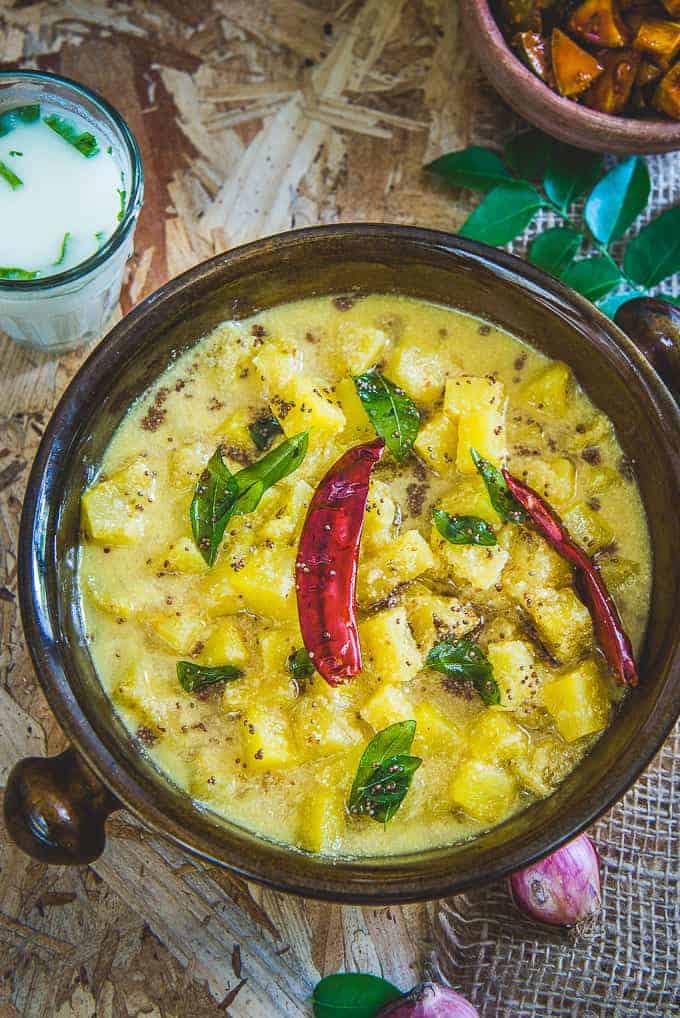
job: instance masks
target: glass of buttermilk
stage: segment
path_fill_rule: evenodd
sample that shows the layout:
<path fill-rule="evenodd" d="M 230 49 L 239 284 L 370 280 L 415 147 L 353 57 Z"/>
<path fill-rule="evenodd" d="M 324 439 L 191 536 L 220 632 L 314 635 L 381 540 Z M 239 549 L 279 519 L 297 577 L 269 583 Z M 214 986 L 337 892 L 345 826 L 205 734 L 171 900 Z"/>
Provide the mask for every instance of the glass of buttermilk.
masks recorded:
<path fill-rule="evenodd" d="M 48 353 L 60 353 L 98 337 L 118 302 L 126 262 L 132 252 L 134 232 L 143 196 L 143 168 L 137 142 L 121 115 L 100 96 L 75 82 L 53 74 L 30 71 L 0 71 L 0 328 L 19 344 Z"/>

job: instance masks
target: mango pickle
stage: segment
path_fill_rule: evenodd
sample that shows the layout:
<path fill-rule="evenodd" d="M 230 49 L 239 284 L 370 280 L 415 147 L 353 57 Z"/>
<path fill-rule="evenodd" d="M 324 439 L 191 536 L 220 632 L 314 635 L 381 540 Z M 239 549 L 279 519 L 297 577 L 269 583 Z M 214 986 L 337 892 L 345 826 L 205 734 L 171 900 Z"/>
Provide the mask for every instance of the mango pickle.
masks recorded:
<path fill-rule="evenodd" d="M 567 35 L 559 29 L 553 29 L 551 41 L 551 53 L 553 69 L 558 90 L 562 96 L 574 96 L 584 92 L 603 71 L 603 66 L 592 55 L 582 48 Z"/>
<path fill-rule="evenodd" d="M 665 70 L 669 67 L 680 49 L 680 22 L 649 18 L 642 22 L 633 41 L 633 47 L 649 55 L 654 62 Z"/>
<path fill-rule="evenodd" d="M 568 22 L 568 29 L 580 39 L 594 46 L 612 48 L 619 48 L 625 46 L 629 40 L 626 26 L 619 14 L 614 0 L 585 0 L 572 14 Z"/>
<path fill-rule="evenodd" d="M 525 64 L 540 78 L 547 83 L 554 83 L 554 80 L 547 41 L 539 32 L 531 31 L 525 31 L 518 34 L 514 40 L 514 46 Z"/>
<path fill-rule="evenodd" d="M 640 54 L 631 49 L 601 51 L 598 55 L 599 61 L 604 67 L 604 71 L 583 96 L 583 103 L 590 108 L 612 115 L 621 114 L 629 101 L 640 61 Z"/>
<path fill-rule="evenodd" d="M 654 108 L 674 119 L 680 119 L 680 60 L 664 75 L 655 92 L 653 99 Z"/>

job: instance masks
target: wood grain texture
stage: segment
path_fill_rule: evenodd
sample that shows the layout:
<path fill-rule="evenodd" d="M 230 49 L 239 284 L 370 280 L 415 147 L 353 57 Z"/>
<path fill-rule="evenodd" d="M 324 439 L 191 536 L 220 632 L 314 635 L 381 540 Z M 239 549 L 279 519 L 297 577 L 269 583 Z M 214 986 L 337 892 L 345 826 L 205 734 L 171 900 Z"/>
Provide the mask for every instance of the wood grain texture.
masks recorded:
<path fill-rule="evenodd" d="M 224 248 L 289 228 L 338 221 L 393 221 L 454 230 L 471 211 L 470 194 L 445 188 L 422 173 L 423 163 L 447 150 L 474 142 L 499 144 L 516 123 L 480 78 L 462 39 L 455 0 L 124 0 L 6 0 L 0 7 L 0 64 L 60 71 L 98 90 L 121 110 L 140 141 L 146 172 L 146 194 L 119 314 L 127 310 L 170 277 Z M 434 904 L 385 909 L 331 906 L 289 898 L 206 866 L 157 839 L 124 813 L 110 819 L 108 849 L 93 867 L 81 870 L 49 869 L 22 856 L 0 835 L 0 1018 L 110 1018 L 308 1015 L 310 991 L 320 975 L 346 968 L 378 972 L 405 988 L 421 977 L 432 943 Z M 21 755 L 60 751 L 65 745 L 32 673 L 17 616 L 15 550 L 25 477 L 49 414 L 87 349 L 52 360 L 22 351 L 0 335 L 0 777 Z"/>

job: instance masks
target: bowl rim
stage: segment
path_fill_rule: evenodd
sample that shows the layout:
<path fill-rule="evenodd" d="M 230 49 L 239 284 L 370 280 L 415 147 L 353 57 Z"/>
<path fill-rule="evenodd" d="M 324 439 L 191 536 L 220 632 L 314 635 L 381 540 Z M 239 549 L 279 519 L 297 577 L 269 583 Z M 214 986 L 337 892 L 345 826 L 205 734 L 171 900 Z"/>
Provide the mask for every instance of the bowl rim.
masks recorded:
<path fill-rule="evenodd" d="M 117 358 L 139 345 L 135 327 L 150 313 L 178 298 L 197 283 L 220 280 L 220 272 L 265 252 L 283 258 L 293 245 L 313 245 L 315 241 L 366 238 L 405 240 L 477 262 L 521 281 L 524 288 L 545 291 L 567 308 L 592 318 L 633 365 L 674 432 L 680 448 L 680 409 L 664 384 L 631 340 L 593 305 L 559 281 L 514 255 L 441 231 L 390 224 L 352 223 L 301 229 L 254 241 L 208 259 L 164 284 L 115 325 L 78 370 L 55 407 L 36 454 L 28 480 L 21 519 L 18 554 L 18 593 L 23 627 L 33 666 L 51 709 L 67 737 L 107 788 L 143 823 L 195 855 L 229 869 L 244 878 L 291 893 L 343 903 L 384 904 L 426 900 L 456 894 L 503 877 L 547 855 L 582 832 L 624 795 L 659 750 L 680 714 L 680 682 L 667 682 L 660 693 L 671 707 L 662 719 L 657 718 L 658 700 L 650 714 L 657 721 L 643 752 L 630 759 L 632 747 L 626 746 L 613 772 L 603 775 L 603 789 L 607 780 L 612 783 L 605 794 L 591 795 L 572 819 L 560 821 L 550 833 L 532 834 L 528 852 L 522 846 L 485 869 L 452 878 L 444 872 L 414 874 L 413 856 L 386 857 L 369 881 L 360 879 L 372 860 L 320 859 L 322 874 L 302 875 L 286 862 L 308 858 L 293 847 L 277 845 L 240 828 L 238 838 L 246 852 L 239 860 L 226 859 L 215 852 L 215 840 L 196 836 L 191 829 L 161 811 L 131 771 L 117 761 L 94 728 L 77 699 L 64 669 L 61 675 L 45 639 L 49 626 L 38 593 L 38 579 L 44 566 L 35 537 L 43 477 L 60 438 L 75 428 L 79 408 L 92 384 L 115 368 Z M 285 872 L 271 870 L 264 857 L 269 853 L 281 857 Z M 248 839 L 262 854 L 254 863 L 247 855 Z M 675 647 L 673 657 L 675 672 L 680 672 L 680 648 Z M 431 852 L 446 853 L 446 848 L 422 853 L 424 861 Z"/>
<path fill-rule="evenodd" d="M 505 53 L 511 60 L 506 66 L 506 76 L 513 79 L 513 87 L 520 89 L 524 96 L 533 96 L 542 109 L 541 121 L 548 121 L 555 126 L 555 135 L 565 133 L 559 130 L 563 121 L 567 126 L 578 127 L 591 136 L 603 133 L 616 141 L 611 145 L 601 147 L 605 151 L 616 151 L 615 144 L 630 143 L 638 152 L 672 150 L 669 146 L 674 145 L 680 148 L 680 122 L 659 117 L 641 118 L 608 114 L 585 107 L 565 96 L 561 96 L 524 65 L 505 38 L 492 9 L 490 0 L 460 0 L 464 15 L 474 20 L 476 28 L 483 33 L 487 46 L 474 33 L 468 33 L 474 49 L 484 66 L 490 59 L 487 49 L 493 50 L 494 54 Z M 494 65 L 497 73 L 490 80 L 508 103 L 518 108 L 517 96 L 506 93 L 498 65 Z M 523 115 L 532 121 L 536 115 L 523 109 Z M 550 128 L 544 128 L 551 134 Z"/>

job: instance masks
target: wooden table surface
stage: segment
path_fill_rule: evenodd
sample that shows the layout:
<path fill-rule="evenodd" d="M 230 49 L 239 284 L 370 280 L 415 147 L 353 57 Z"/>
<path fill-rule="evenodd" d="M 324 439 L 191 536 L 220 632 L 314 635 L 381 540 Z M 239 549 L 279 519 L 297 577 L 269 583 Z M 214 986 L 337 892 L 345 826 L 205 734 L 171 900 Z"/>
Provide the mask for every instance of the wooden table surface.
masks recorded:
<path fill-rule="evenodd" d="M 146 171 L 146 196 L 122 303 L 123 312 L 175 274 L 218 251 L 260 236 L 310 224 L 357 220 L 394 221 L 455 230 L 470 210 L 469 195 L 443 190 L 421 173 L 424 161 L 471 142 L 500 142 L 517 124 L 480 77 L 461 36 L 455 0 L 172 0 L 61 0 L 34 3 L 0 2 L 0 55 L 3 67 L 39 67 L 82 80 L 120 108 L 140 142 Z M 217 869 L 210 869 L 142 830 L 130 817 L 120 813 L 110 821 L 107 851 L 94 866 L 80 870 L 48 869 L 0 843 L 0 1018 L 167 1016 L 202 1018 L 226 1013 L 251 1018 L 307 1014 L 310 991 L 321 974 L 345 968 L 379 972 L 406 988 L 421 976 L 430 948 L 434 905 L 381 909 L 320 905 L 261 890 Z M 21 502 L 29 465 L 54 404 L 87 350 L 49 360 L 24 352 L 0 336 L 0 783 L 20 755 L 60 751 L 64 740 L 41 695 L 28 660 L 17 612 L 15 551 Z"/>

